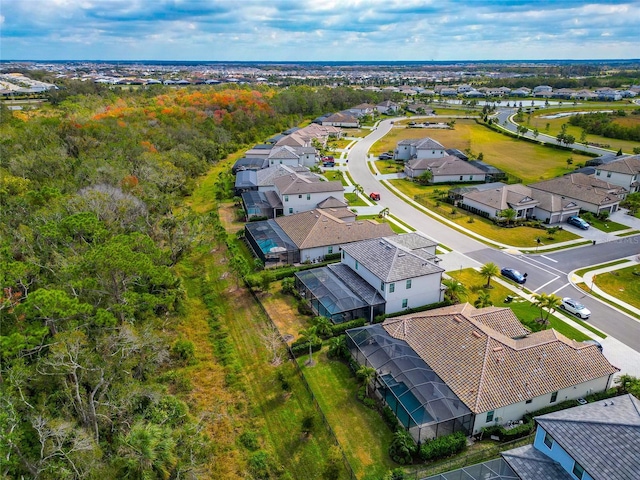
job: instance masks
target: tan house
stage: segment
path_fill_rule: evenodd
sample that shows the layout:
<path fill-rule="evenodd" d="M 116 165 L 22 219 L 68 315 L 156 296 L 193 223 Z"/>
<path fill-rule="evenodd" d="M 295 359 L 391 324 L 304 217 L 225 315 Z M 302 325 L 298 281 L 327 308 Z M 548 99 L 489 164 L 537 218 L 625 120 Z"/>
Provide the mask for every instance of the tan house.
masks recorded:
<path fill-rule="evenodd" d="M 520 420 L 524 414 L 565 400 L 581 398 L 591 393 L 602 391 L 611 386 L 613 377 L 619 370 L 608 362 L 596 345 L 572 340 L 552 329 L 531 333 L 521 324 L 511 309 L 494 307 L 477 309 L 467 303 L 388 319 L 382 323 L 347 331 L 347 344 L 357 363 L 375 368 L 377 393 L 383 398 L 417 442 L 458 431 L 476 435 L 486 426 Z"/>
<path fill-rule="evenodd" d="M 627 193 L 626 189 L 595 177 L 590 176 L 580 173 L 573 173 L 564 176 L 545 181 L 528 185 L 531 189 L 555 194 L 570 200 L 574 202 L 583 210 L 598 214 L 602 212 L 612 213 L 618 210 L 619 204 L 625 197 Z"/>

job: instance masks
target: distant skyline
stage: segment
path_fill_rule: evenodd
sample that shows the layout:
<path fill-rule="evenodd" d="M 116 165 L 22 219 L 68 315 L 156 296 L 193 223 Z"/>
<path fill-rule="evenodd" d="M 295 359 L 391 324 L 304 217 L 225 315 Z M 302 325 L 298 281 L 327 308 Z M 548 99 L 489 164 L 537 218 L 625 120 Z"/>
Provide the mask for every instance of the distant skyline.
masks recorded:
<path fill-rule="evenodd" d="M 427 61 L 540 59 L 628 59 L 640 57 L 640 2 L 611 0 L 471 0 L 89 0 L 3 0 L 0 15 L 0 54 L 3 60 L 86 60 L 283 61 Z"/>

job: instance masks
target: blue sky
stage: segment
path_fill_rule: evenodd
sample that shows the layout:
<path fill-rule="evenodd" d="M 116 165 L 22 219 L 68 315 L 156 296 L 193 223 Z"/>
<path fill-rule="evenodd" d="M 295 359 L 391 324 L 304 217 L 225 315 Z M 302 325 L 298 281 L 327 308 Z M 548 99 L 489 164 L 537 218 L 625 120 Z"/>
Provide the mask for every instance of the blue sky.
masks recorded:
<path fill-rule="evenodd" d="M 422 60 L 597 59 L 640 58 L 640 2 L 636 0 L 531 0 L 177 0 L 3 0 L 0 15 L 0 58 L 53 60 L 70 59 L 130 60 L 293 61 Z"/>

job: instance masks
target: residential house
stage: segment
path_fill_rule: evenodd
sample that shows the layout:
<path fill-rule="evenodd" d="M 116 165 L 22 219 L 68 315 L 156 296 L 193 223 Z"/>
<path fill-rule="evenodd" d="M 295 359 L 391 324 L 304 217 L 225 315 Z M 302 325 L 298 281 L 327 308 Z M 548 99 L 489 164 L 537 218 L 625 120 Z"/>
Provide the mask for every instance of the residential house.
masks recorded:
<path fill-rule="evenodd" d="M 317 177 L 311 177 L 294 174 L 281 176 L 274 179 L 274 186 L 283 206 L 283 214 L 286 216 L 314 209 L 322 201 L 332 197 L 344 202 L 344 189 L 341 181 L 323 181 Z"/>
<path fill-rule="evenodd" d="M 430 477 L 424 480 L 444 480 L 451 479 L 484 480 L 489 478 L 497 480 L 538 480 L 542 479 L 565 480 L 628 480 L 637 478 L 640 467 L 640 401 L 630 393 L 622 396 L 601 400 L 535 417 L 536 431 L 533 445 L 527 445 L 502 452 L 501 458 Z"/>
<path fill-rule="evenodd" d="M 267 158 L 269 154 L 269 151 L 273 148 L 273 144 L 257 144 L 250 149 L 245 152 L 245 157 L 252 158 Z"/>
<path fill-rule="evenodd" d="M 387 319 L 381 324 L 347 330 L 347 344 L 357 363 L 376 368 L 376 391 L 386 402 L 417 442 L 459 431 L 478 435 L 483 427 L 520 420 L 524 414 L 564 400 L 576 399 L 608 388 L 619 369 L 610 364 L 596 345 L 572 340 L 552 329 L 531 333 L 524 328 L 511 309 L 495 307 L 477 309 L 466 303 Z"/>
<path fill-rule="evenodd" d="M 406 110 L 412 113 L 422 115 L 433 115 L 433 111 L 432 107 L 427 104 L 420 102 L 415 102 L 407 105 Z"/>
<path fill-rule="evenodd" d="M 275 264 L 314 263 L 323 261 L 327 255 L 338 254 L 342 245 L 352 242 L 388 236 L 393 234 L 388 224 L 367 220 L 357 221 L 354 213 L 350 211 L 345 203 L 332 197 L 319 204 L 317 208 L 309 211 L 262 221 L 252 222 L 245 225 L 245 238 L 256 256 L 269 266 Z"/>
<path fill-rule="evenodd" d="M 322 119 L 321 126 L 329 126 L 351 128 L 357 128 L 360 124 L 358 118 L 349 113 L 339 112 Z"/>
<path fill-rule="evenodd" d="M 260 170 L 268 167 L 269 163 L 268 159 L 263 157 L 242 157 L 236 161 L 232 167 L 232 173 L 235 174 L 239 171 L 246 170 Z"/>
<path fill-rule="evenodd" d="M 350 108 L 343 113 L 350 113 L 358 117 L 360 117 L 373 114 L 376 109 L 376 105 L 368 104 L 369 103 L 364 103 Z"/>
<path fill-rule="evenodd" d="M 532 96 L 537 97 L 545 97 L 547 98 L 551 96 L 553 89 L 551 86 L 545 85 L 541 85 L 534 87 L 534 88 L 532 92 Z"/>
<path fill-rule="evenodd" d="M 576 203 L 561 196 L 544 191 L 535 190 L 520 184 L 506 185 L 497 181 L 496 183 L 475 186 L 462 189 L 455 189 L 449 194 L 458 199 L 458 206 L 474 213 L 494 219 L 500 217 L 501 212 L 509 208 L 516 211 L 516 219 L 533 218 L 550 223 L 564 222 L 568 217 L 579 214 L 580 208 Z"/>
<path fill-rule="evenodd" d="M 292 166 L 305 166 L 310 167 L 316 165 L 318 158 L 318 151 L 313 147 L 306 147 L 302 146 L 298 147 L 294 147 L 285 145 L 276 145 L 273 149 L 271 149 L 268 158 L 269 166 L 283 165 Z"/>
<path fill-rule="evenodd" d="M 603 87 L 595 90 L 596 95 L 598 100 L 609 101 L 616 101 L 622 99 L 622 94 L 618 90 L 608 87 Z"/>
<path fill-rule="evenodd" d="M 237 171 L 234 189 L 236 194 L 240 194 L 244 192 L 253 191 L 263 191 L 275 190 L 274 183 L 274 179 L 280 176 L 295 174 L 317 178 L 316 175 L 310 172 L 309 168 L 301 166 L 290 166 L 278 164 L 274 166 L 258 170 L 249 169 Z"/>
<path fill-rule="evenodd" d="M 296 273 L 296 285 L 302 296 L 308 300 L 316 313 L 328 317 L 337 324 L 356 318 L 364 318 L 371 322 L 377 316 L 441 301 L 443 294 L 443 288 L 441 284 L 443 269 L 437 266 L 438 258 L 435 254 L 436 243 L 416 232 L 407 234 L 390 236 L 341 245 L 342 251 L 340 264 Z"/>
<path fill-rule="evenodd" d="M 511 96 L 520 97 L 526 97 L 531 95 L 531 89 L 530 89 L 526 87 L 521 87 L 519 88 L 511 91 L 510 94 Z"/>
<path fill-rule="evenodd" d="M 572 173 L 567 175 L 528 185 L 531 189 L 548 192 L 558 195 L 574 202 L 583 210 L 591 212 L 597 215 L 603 212 L 612 213 L 618 210 L 619 204 L 624 198 L 627 192 L 624 188 L 590 176 L 580 173 Z"/>
<path fill-rule="evenodd" d="M 381 114 L 387 114 L 391 115 L 397 113 L 399 109 L 399 105 L 397 103 L 387 100 L 376 105 L 376 110 Z"/>
<path fill-rule="evenodd" d="M 447 154 L 444 146 L 435 140 L 428 137 L 420 139 L 410 139 L 402 140 L 397 143 L 394 153 L 394 160 L 400 160 L 407 161 L 414 158 L 422 159 L 423 158 L 438 158 L 446 156 Z"/>
<path fill-rule="evenodd" d="M 600 165 L 596 167 L 595 176 L 609 183 L 623 187 L 631 193 L 640 191 L 640 155 L 633 155 L 620 158 L 610 162 Z"/>
<path fill-rule="evenodd" d="M 447 156 L 436 158 L 418 158 L 410 160 L 405 164 L 404 171 L 408 178 L 417 178 L 429 171 L 431 175 L 430 183 L 434 184 L 439 183 L 470 182 L 484 182 L 486 178 L 486 173 L 481 169 L 466 161 L 464 161 L 455 156 L 447 155 Z"/>

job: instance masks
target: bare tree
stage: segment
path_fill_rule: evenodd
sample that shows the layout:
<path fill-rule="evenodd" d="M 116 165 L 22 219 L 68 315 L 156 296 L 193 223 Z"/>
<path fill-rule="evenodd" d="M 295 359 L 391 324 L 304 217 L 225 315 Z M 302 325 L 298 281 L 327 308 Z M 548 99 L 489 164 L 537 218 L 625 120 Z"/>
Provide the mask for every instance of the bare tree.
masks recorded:
<path fill-rule="evenodd" d="M 276 328 L 271 326 L 261 333 L 261 339 L 264 346 L 269 352 L 271 356 L 271 364 L 274 366 L 278 366 L 282 363 L 285 352 L 282 338 Z"/>

